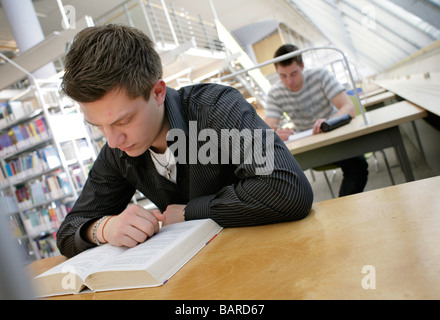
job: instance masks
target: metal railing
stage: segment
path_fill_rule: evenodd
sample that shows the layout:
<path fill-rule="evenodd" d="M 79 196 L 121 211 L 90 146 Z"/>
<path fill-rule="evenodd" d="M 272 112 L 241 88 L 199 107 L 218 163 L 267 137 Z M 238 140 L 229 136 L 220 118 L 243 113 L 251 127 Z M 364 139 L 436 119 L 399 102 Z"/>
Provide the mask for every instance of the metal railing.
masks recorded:
<path fill-rule="evenodd" d="M 109 23 L 124 23 L 137 28 L 145 32 L 159 48 L 164 49 L 181 45 L 193 40 L 197 48 L 206 49 L 212 52 L 220 51 L 224 53 L 225 49 L 223 44 L 219 39 L 215 23 L 206 21 L 199 15 L 196 17 L 191 16 L 184 9 L 176 10 L 172 4 L 166 4 L 164 0 L 129 0 L 104 15 L 96 20 L 98 25 Z"/>

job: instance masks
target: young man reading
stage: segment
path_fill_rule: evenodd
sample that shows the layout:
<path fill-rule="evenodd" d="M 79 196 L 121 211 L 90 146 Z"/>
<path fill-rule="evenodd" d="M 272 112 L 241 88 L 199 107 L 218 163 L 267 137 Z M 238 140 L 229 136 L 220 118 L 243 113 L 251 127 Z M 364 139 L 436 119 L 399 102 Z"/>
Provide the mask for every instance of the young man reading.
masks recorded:
<path fill-rule="evenodd" d="M 303 56 L 299 55 L 276 63 L 275 68 L 281 80 L 273 85 L 268 95 L 265 121 L 275 130 L 282 140 L 286 140 L 295 131 L 288 129 L 277 129 L 283 112 L 286 112 L 295 124 L 295 130 L 299 132 L 312 129 L 314 134 L 322 133 L 321 124 L 332 117 L 348 114 L 353 118 L 355 117 L 355 107 L 345 92 L 343 87 L 330 72 L 322 68 L 304 70 Z M 368 176 L 368 164 L 363 156 L 356 157 L 334 163 L 343 170 L 343 180 L 339 192 L 339 197 L 364 191 Z M 288 44 L 280 47 L 275 53 L 274 58 L 299 50 L 296 46 Z"/>
<path fill-rule="evenodd" d="M 224 227 L 249 226 L 298 220 L 308 216 L 313 200 L 313 193 L 306 177 L 282 141 L 256 113 L 254 109 L 236 90 L 222 85 L 204 84 L 185 87 L 177 91 L 167 87 L 162 78 L 161 60 L 150 39 L 140 31 L 126 26 L 108 25 L 84 29 L 76 37 L 66 57 L 62 91 L 80 104 L 86 121 L 98 127 L 107 139 L 91 170 L 80 196 L 58 231 L 57 244 L 62 254 L 69 257 L 97 245 L 108 243 L 117 246 L 133 247 L 145 241 L 159 231 L 159 220 L 164 225 L 195 219 L 211 218 Z M 158 210 L 147 210 L 137 205 L 128 205 L 137 189 L 157 206 Z M 239 144 L 232 142 L 238 136 Z"/>

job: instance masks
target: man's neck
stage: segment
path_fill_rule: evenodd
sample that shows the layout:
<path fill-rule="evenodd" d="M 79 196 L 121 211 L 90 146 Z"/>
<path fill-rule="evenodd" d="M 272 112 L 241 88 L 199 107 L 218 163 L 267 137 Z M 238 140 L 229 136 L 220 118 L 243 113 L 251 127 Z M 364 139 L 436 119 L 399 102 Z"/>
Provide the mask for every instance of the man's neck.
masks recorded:
<path fill-rule="evenodd" d="M 165 114 L 163 122 L 162 129 L 157 138 L 153 143 L 150 148 L 151 149 L 155 152 L 159 154 L 161 154 L 165 153 L 165 152 L 168 147 L 166 138 L 169 131 L 169 121 L 166 115 Z"/>

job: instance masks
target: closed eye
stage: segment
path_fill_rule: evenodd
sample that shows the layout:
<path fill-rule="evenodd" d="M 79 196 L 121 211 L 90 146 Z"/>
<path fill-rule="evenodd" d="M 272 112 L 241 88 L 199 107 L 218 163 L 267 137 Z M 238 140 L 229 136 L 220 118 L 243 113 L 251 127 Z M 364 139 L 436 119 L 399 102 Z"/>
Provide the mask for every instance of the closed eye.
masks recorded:
<path fill-rule="evenodd" d="M 126 119 L 119 121 L 113 125 L 119 126 L 122 126 L 128 124 L 130 122 L 131 118 L 127 119 Z"/>
<path fill-rule="evenodd" d="M 133 117 L 133 115 L 131 115 L 118 121 L 114 123 L 113 124 L 113 125 L 118 126 L 122 126 L 126 125 L 130 123 Z"/>

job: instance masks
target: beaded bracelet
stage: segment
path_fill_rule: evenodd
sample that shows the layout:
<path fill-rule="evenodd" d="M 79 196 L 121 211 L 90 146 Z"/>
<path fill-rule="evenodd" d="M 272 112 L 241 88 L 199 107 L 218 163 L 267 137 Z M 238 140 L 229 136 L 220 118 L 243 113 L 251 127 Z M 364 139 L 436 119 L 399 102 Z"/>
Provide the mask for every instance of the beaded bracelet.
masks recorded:
<path fill-rule="evenodd" d="M 99 246 L 103 244 L 104 243 L 99 243 L 101 242 L 97 239 L 96 232 L 100 223 L 105 219 L 111 216 L 103 216 L 96 222 L 93 228 L 92 233 L 93 241 Z"/>
<path fill-rule="evenodd" d="M 105 239 L 104 234 L 104 229 L 108 221 L 112 219 L 110 218 L 116 217 L 113 215 L 111 216 L 109 216 L 109 217 L 105 222 L 101 230 L 101 234 L 102 238 L 106 244 L 107 243 L 109 242 Z"/>

